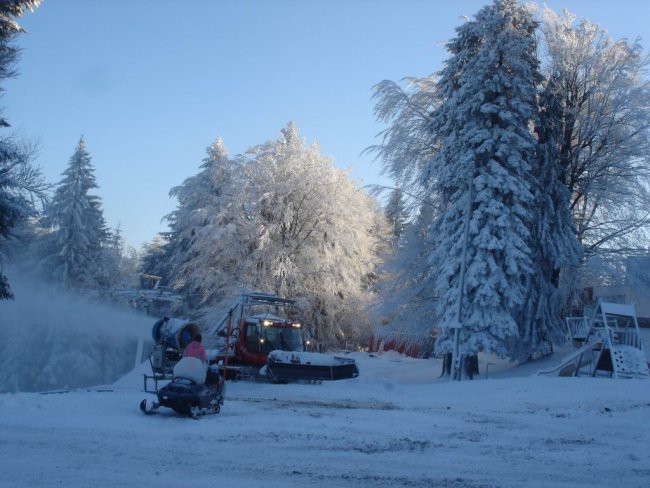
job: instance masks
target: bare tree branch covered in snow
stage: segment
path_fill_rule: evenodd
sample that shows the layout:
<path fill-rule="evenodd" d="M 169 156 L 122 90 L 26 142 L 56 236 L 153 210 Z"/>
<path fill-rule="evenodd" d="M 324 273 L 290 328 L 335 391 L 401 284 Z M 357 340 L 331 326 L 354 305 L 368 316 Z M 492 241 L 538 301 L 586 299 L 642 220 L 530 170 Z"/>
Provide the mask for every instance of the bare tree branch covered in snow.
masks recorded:
<path fill-rule="evenodd" d="M 546 69 L 547 84 L 552 82 L 560 109 L 555 114 L 562 128 L 558 143 L 557 161 L 561 179 L 566 183 L 571 195 L 570 202 L 578 238 L 584 247 L 586 256 L 613 254 L 626 254 L 630 250 L 647 248 L 650 200 L 650 82 L 647 77 L 648 57 L 643 54 L 640 43 L 611 39 L 603 29 L 587 20 L 576 22 L 574 16 L 566 11 L 559 15 L 546 7 L 541 14 L 543 20 L 541 34 L 546 50 Z"/>
<path fill-rule="evenodd" d="M 411 193 L 421 200 L 429 197 L 424 189 L 431 186 L 435 175 L 428 171 L 429 160 L 437 151 L 439 144 L 431 130 L 433 113 L 441 102 L 437 84 L 438 78 L 435 74 L 428 77 L 404 79 L 406 89 L 391 80 L 385 80 L 375 86 L 373 98 L 376 102 L 375 109 L 375 117 L 389 126 L 379 134 L 383 143 L 369 147 L 366 151 L 372 152 L 383 161 L 384 171 L 396 181 L 407 194 Z"/>

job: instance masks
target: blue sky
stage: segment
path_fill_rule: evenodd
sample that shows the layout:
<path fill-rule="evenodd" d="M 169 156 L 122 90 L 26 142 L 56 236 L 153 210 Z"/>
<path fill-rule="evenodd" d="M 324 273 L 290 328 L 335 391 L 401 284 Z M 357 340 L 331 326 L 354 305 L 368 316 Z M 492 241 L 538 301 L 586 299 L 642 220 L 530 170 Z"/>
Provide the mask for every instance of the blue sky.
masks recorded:
<path fill-rule="evenodd" d="M 336 165 L 348 168 L 361 184 L 388 183 L 371 157 L 360 152 L 378 140 L 374 136 L 383 128 L 373 120 L 372 86 L 381 80 L 426 75 L 440 69 L 445 56 L 443 42 L 452 36 L 463 15 L 471 16 L 487 1 L 361 0 L 297 1 L 45 0 L 39 9 L 21 20 L 28 32 L 18 40 L 23 51 L 18 78 L 7 82 L 1 104 L 18 135 L 39 141 L 38 162 L 50 182 L 58 181 L 82 133 L 93 159 L 107 221 L 112 228 L 119 223 L 129 244 L 138 247 L 165 227 L 160 219 L 174 208 L 176 202 L 168 197 L 169 190 L 197 171 L 208 145 L 220 134 L 232 154 L 275 137 L 288 121 L 293 120 L 307 141 L 318 140 L 323 153 L 334 157 Z M 645 38 L 644 46 L 650 45 L 650 1 L 573 0 L 545 2 L 557 11 L 563 7 L 603 25 L 614 37 Z"/>

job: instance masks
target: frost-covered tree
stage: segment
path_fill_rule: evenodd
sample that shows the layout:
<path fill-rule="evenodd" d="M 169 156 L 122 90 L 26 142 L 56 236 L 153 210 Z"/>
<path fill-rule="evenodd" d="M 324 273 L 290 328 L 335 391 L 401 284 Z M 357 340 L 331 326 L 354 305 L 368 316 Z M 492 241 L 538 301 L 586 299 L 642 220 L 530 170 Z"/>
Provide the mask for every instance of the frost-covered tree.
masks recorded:
<path fill-rule="evenodd" d="M 553 86 L 548 82 L 538 109 L 538 89 L 541 85 L 534 34 L 537 26 L 528 9 L 513 1 L 497 1 L 458 29 L 458 36 L 448 44 L 451 56 L 441 74 L 411 82 L 409 92 L 389 81 L 377 85 L 377 118 L 391 125 L 384 131 L 382 145 L 375 147 L 388 173 L 418 196 L 426 195 L 427 208 L 421 207 L 418 222 L 405 237 L 409 242 L 395 253 L 383 307 L 391 322 L 442 324 L 444 330 L 437 347 L 441 350 L 450 350 L 451 331 L 445 328 L 458 320 L 460 296 L 465 304 L 460 312 L 466 353 L 488 350 L 515 358 L 540 353 L 561 335 L 560 313 L 562 292 L 568 268 L 575 265 L 580 254 L 569 209 L 569 193 L 556 160 L 560 134 L 554 115 Z M 461 276 L 467 276 L 461 293 Z M 402 299 L 391 308 L 385 304 Z"/>
<path fill-rule="evenodd" d="M 440 86 L 443 102 L 434 116 L 432 128 L 440 140 L 440 147 L 432 162 L 442 200 L 442 210 L 434 226 L 438 238 L 430 258 L 437 274 L 436 283 L 441 298 L 437 304 L 441 322 L 441 336 L 436 346 L 439 351 L 451 351 L 451 325 L 460 324 L 461 354 L 475 354 L 480 351 L 492 352 L 502 356 L 510 354 L 507 342 L 518 339 L 516 316 L 525 301 L 527 278 L 533 271 L 533 255 L 530 245 L 531 210 L 534 205 L 531 184 L 531 161 L 535 152 L 536 141 L 529 127 L 536 115 L 536 85 L 539 77 L 535 35 L 536 23 L 528 10 L 513 0 L 496 0 L 476 13 L 476 18 L 457 28 L 457 36 L 446 45 L 451 55 L 441 73 Z"/>
<path fill-rule="evenodd" d="M 383 274 L 375 307 L 378 321 L 384 324 L 387 329 L 422 336 L 430 336 L 438 321 L 433 305 L 437 297 L 432 275 L 431 264 L 428 259 L 434 244 L 434 239 L 431 227 L 437 209 L 429 198 L 419 203 L 419 209 L 413 221 L 405 226 L 399 248 L 388 255 L 383 266 Z"/>
<path fill-rule="evenodd" d="M 9 78 L 16 76 L 15 65 L 19 58 L 20 54 L 20 49 L 13 44 L 17 36 L 26 31 L 18 24 L 17 19 L 26 13 L 27 10 L 32 11 L 40 4 L 40 0 L 3 0 L 0 4 L 0 81 Z M 10 127 L 8 121 L 0 114 L 0 127 Z"/>
<path fill-rule="evenodd" d="M 242 290 L 260 290 L 298 299 L 303 303 L 307 321 L 316 328 L 318 339 L 327 346 L 359 338 L 368 324 L 363 312 L 371 294 L 370 288 L 377 261 L 377 250 L 382 218 L 372 199 L 355 187 L 345 171 L 335 168 L 330 158 L 321 155 L 316 144 L 308 145 L 300 138 L 294 125 L 290 123 L 282 132 L 280 139 L 253 148 L 228 164 L 209 165 L 214 185 L 211 192 L 204 193 L 194 187 L 194 180 L 210 181 L 206 175 L 188 178 L 179 197 L 189 191 L 192 199 L 199 197 L 201 218 L 194 226 L 185 256 L 187 260 L 176 279 L 201 296 L 201 309 L 205 312 L 229 302 Z"/>
<path fill-rule="evenodd" d="M 403 231 L 402 245 L 387 257 L 377 305 L 378 318 L 390 328 L 429 334 L 437 322 L 432 308 L 436 293 L 432 290 L 431 267 L 428 257 L 433 244 L 431 226 L 438 209 L 439 195 L 432 189 L 437 176 L 431 173 L 430 161 L 440 144 L 431 132 L 432 116 L 440 105 L 440 98 L 437 83 L 438 75 L 420 78 L 406 78 L 406 89 L 391 81 L 386 80 L 374 86 L 375 115 L 379 121 L 386 123 L 388 127 L 381 133 L 382 143 L 368 148 L 382 160 L 385 171 L 412 197 L 408 203 L 408 212 L 417 216 Z"/>
<path fill-rule="evenodd" d="M 12 137 L 5 134 L 0 137 L 0 300 L 13 298 L 8 281 L 3 272 L 3 262 L 7 257 L 7 240 L 13 233 L 13 229 L 19 224 L 36 213 L 35 201 L 44 199 L 46 186 L 39 171 L 32 166 L 32 150 Z M 32 10 L 39 5 L 40 0 L 9 0 L 0 3 L 0 81 L 16 76 L 15 65 L 19 57 L 19 50 L 13 43 L 15 38 L 25 30 L 17 23 L 17 19 L 24 14 L 26 10 Z M 8 128 L 9 124 L 0 111 L 0 129 Z"/>
<path fill-rule="evenodd" d="M 37 205 L 46 201 L 46 194 L 47 186 L 39 169 L 35 168 L 31 162 L 31 150 L 10 138 L 1 138 L 0 143 L 0 300 L 13 298 L 8 281 L 2 271 L 2 265 L 9 257 L 10 251 L 9 240 L 18 236 L 19 226 L 26 223 L 30 218 L 37 215 Z"/>
<path fill-rule="evenodd" d="M 586 20 L 575 23 L 575 16 L 565 11 L 562 15 L 545 8 L 543 12 L 542 36 L 546 50 L 546 78 L 553 86 L 552 92 L 556 109 L 551 113 L 559 127 L 556 158 L 559 176 L 568 188 L 577 238 L 584 247 L 586 257 L 627 254 L 647 248 L 650 198 L 649 182 L 650 174 L 650 83 L 647 76 L 648 57 L 643 54 L 640 43 L 612 39 L 601 27 Z"/>
<path fill-rule="evenodd" d="M 158 234 L 153 238 L 151 242 L 145 243 L 142 248 L 138 266 L 138 272 L 144 274 L 158 276 L 162 278 L 160 284 L 169 286 L 170 270 L 168 255 L 168 250 L 169 242 L 166 238 L 166 233 L 164 234 Z"/>
<path fill-rule="evenodd" d="M 97 280 L 101 288 L 108 289 L 123 288 L 136 286 L 138 273 L 137 271 L 138 259 L 137 254 L 134 249 L 126 246 L 122 235 L 122 231 L 119 225 L 114 229 L 107 232 L 106 240 L 102 247 L 102 250 L 99 261 Z"/>
<path fill-rule="evenodd" d="M 390 175 L 402 189 L 413 195 L 421 201 L 432 198 L 428 182 L 436 177 L 430 173 L 430 160 L 437 150 L 439 144 L 431 132 L 432 116 L 435 110 L 440 104 L 440 94 L 437 83 L 438 79 L 437 75 L 419 78 L 406 78 L 406 89 L 391 80 L 385 80 L 375 86 L 373 98 L 376 102 L 374 112 L 377 119 L 389 126 L 381 132 L 382 143 L 368 148 L 382 160 L 386 173 Z"/>
<path fill-rule="evenodd" d="M 44 239 L 41 265 L 50 278 L 66 287 L 93 289 L 102 287 L 102 274 L 103 248 L 109 235 L 104 219 L 99 196 L 91 194 L 91 190 L 98 188 L 90 155 L 86 150 L 83 138 L 81 138 L 49 205 L 47 206 L 42 224 L 51 231 Z"/>
<path fill-rule="evenodd" d="M 254 288 L 271 290 L 283 296 L 300 298 L 305 304 L 309 322 L 316 326 L 319 341 L 331 345 L 349 339 L 358 339 L 367 323 L 362 312 L 371 298 L 369 278 L 378 263 L 376 226 L 378 211 L 373 200 L 355 187 L 345 171 L 335 168 L 330 158 L 321 155 L 317 144 L 307 145 L 299 136 L 295 125 L 291 123 L 282 131 L 281 139 L 253 148 L 248 155 L 253 158 L 247 169 L 252 185 L 245 213 L 256 215 L 253 220 L 255 241 L 252 252 L 244 264 L 244 275 Z"/>
<path fill-rule="evenodd" d="M 224 227 L 228 224 L 224 219 L 224 212 L 237 196 L 237 184 L 235 180 L 239 177 L 237 163 L 229 157 L 222 140 L 218 137 L 214 143 L 210 146 L 197 174 L 185 180 L 183 184 L 172 189 L 169 195 L 178 199 L 178 207 L 166 217 L 170 226 L 169 241 L 165 246 L 165 260 L 169 269 L 165 275 L 173 276 L 174 286 L 185 293 L 198 298 L 202 303 L 214 303 L 223 297 L 224 292 L 221 286 L 205 286 L 205 271 L 210 265 L 206 253 L 216 253 L 225 242 Z M 224 285 L 229 282 L 225 260 L 216 260 L 220 263 L 211 269 L 210 276 L 213 283 Z"/>
<path fill-rule="evenodd" d="M 384 209 L 384 213 L 388 223 L 392 237 L 391 239 L 393 247 L 397 246 L 401 238 L 408 220 L 408 212 L 402 191 L 398 186 L 391 191 L 387 204 Z"/>
<path fill-rule="evenodd" d="M 419 224 L 427 236 L 418 240 L 426 249 L 411 254 L 412 262 L 423 262 L 422 273 L 410 273 L 413 302 L 429 292 L 428 309 L 439 318 L 442 330 L 437 345 L 439 351 L 450 351 L 451 327 L 460 321 L 462 353 L 472 354 L 484 350 L 507 356 L 519 334 L 517 320 L 526 299 L 526 284 L 535 267 L 530 232 L 533 202 L 532 162 L 537 144 L 530 128 L 536 117 L 536 86 L 539 80 L 535 35 L 537 24 L 526 9 L 513 0 L 497 0 L 459 28 L 455 39 L 447 44 L 451 55 L 440 74 L 419 85 L 408 95 L 387 82 L 379 86 L 378 117 L 393 123 L 385 132 L 380 154 L 388 171 L 401 183 L 414 185 L 433 207 L 427 216 L 432 220 Z"/>
<path fill-rule="evenodd" d="M 532 161 L 532 192 L 536 203 L 532 210 L 530 246 L 533 252 L 533 272 L 528 279 L 526 300 L 520 319 L 520 335 L 513 347 L 513 355 L 522 358 L 539 356 L 549 352 L 553 344 L 561 344 L 565 339 L 565 329 L 561 317 L 575 284 L 576 272 L 582 253 L 582 248 L 576 237 L 570 207 L 570 194 L 561 176 L 562 172 L 557 160 L 562 128 L 556 115 L 559 108 L 556 92 L 559 88 L 553 78 L 549 78 L 540 97 L 540 107 L 536 130 L 538 140 L 536 157 Z"/>

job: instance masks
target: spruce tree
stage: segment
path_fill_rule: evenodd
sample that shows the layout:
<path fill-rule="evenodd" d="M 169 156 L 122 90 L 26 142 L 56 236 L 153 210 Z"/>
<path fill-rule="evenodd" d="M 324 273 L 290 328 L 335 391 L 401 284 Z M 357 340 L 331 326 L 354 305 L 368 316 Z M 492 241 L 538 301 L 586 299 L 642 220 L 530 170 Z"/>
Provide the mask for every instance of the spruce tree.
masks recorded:
<path fill-rule="evenodd" d="M 226 147 L 219 136 L 214 143 L 206 149 L 206 155 L 197 174 L 185 180 L 182 185 L 175 187 L 170 191 L 170 196 L 178 198 L 178 207 L 165 218 L 169 222 L 170 230 L 167 242 L 164 247 L 164 259 L 168 266 L 167 273 L 173 277 L 174 286 L 181 291 L 198 297 L 205 293 L 196 283 L 196 277 L 207 264 L 204 248 L 206 239 L 218 238 L 221 211 L 233 187 L 232 182 L 235 162 L 229 158 Z M 204 302 L 208 297 L 202 296 Z"/>
<path fill-rule="evenodd" d="M 50 278 L 66 287 L 96 289 L 101 286 L 102 266 L 102 249 L 109 235 L 102 212 L 100 197 L 89 193 L 98 187 L 94 174 L 94 168 L 82 137 L 79 142 L 66 170 L 45 213 L 43 224 L 52 231 L 45 239 L 45 255 L 42 264 Z"/>
<path fill-rule="evenodd" d="M 537 153 L 533 161 L 533 183 L 532 190 L 536 204 L 533 210 L 530 245 L 533 252 L 534 271 L 529 278 L 524 309 L 520 321 L 520 336 L 513 349 L 514 356 L 524 359 L 549 353 L 553 344 L 564 343 L 564 325 L 560 317 L 563 306 L 561 292 L 561 278 L 567 279 L 566 274 L 575 270 L 581 257 L 582 249 L 576 237 L 570 207 L 570 194 L 564 182 L 564 172 L 558 162 L 559 142 L 561 138 L 563 109 L 560 103 L 560 88 L 556 82 L 556 77 L 552 74 L 545 84 L 545 88 L 540 97 L 539 116 L 536 128 L 538 138 Z"/>
<path fill-rule="evenodd" d="M 388 201 L 384 210 L 384 213 L 389 225 L 392 236 L 391 242 L 393 247 L 397 247 L 404 231 L 405 226 L 407 222 L 408 216 L 402 191 L 398 186 L 392 190 Z"/>
<path fill-rule="evenodd" d="M 14 227 L 36 214 L 34 202 L 45 197 L 45 186 L 40 172 L 31 165 L 32 154 L 30 150 L 10 136 L 3 134 L 0 138 L 0 300 L 13 298 L 8 281 L 3 272 L 3 262 L 6 258 L 6 239 L 12 236 Z M 32 10 L 39 5 L 40 0 L 7 0 L 0 3 L 0 81 L 16 76 L 14 67 L 19 58 L 20 50 L 13 43 L 16 37 L 24 31 L 15 20 L 24 14 L 26 10 Z M 0 128 L 4 129 L 10 126 L 0 110 Z"/>
<path fill-rule="evenodd" d="M 151 242 L 145 243 L 142 247 L 138 267 L 138 273 L 158 276 L 162 278 L 160 282 L 161 285 L 169 285 L 170 274 L 168 253 L 169 242 L 166 238 L 167 233 L 160 233 L 153 237 Z"/>
<path fill-rule="evenodd" d="M 442 200 L 441 213 L 433 227 L 438 239 L 430 258 L 436 273 L 436 287 L 441 295 L 436 307 L 441 318 L 441 336 L 436 344 L 439 352 L 450 352 L 454 325 L 460 324 L 460 353 L 469 354 L 485 351 L 504 356 L 511 354 L 511 341 L 516 341 L 518 334 L 517 318 L 525 300 L 528 278 L 533 271 L 533 253 L 530 247 L 531 208 L 534 204 L 531 189 L 531 162 L 537 143 L 529 127 L 536 114 L 536 85 L 539 79 L 535 35 L 537 24 L 526 9 L 513 0 L 495 0 L 494 4 L 482 8 L 474 19 L 457 28 L 457 37 L 447 44 L 451 55 L 442 71 L 439 86 L 443 98 L 441 106 L 434 115 L 432 128 L 440 143 L 440 149 L 433 158 L 431 172 L 437 176 L 436 186 Z"/>

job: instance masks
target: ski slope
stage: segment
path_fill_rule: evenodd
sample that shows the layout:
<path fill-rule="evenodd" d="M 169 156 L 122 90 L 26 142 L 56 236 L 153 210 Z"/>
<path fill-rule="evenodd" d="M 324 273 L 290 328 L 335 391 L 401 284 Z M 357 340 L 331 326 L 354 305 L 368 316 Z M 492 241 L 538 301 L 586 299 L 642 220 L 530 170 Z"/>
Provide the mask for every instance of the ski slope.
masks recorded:
<path fill-rule="evenodd" d="M 195 420 L 179 417 L 163 408 L 160 415 L 145 416 L 139 411 L 144 365 L 112 385 L 111 391 L 79 391 L 55 394 L 0 394 L 0 466 L 2 487 L 190 487 L 223 486 L 224 482 L 239 487 L 370 487 L 397 486 L 463 488 L 476 487 L 650 487 L 650 381 L 536 377 L 529 374 L 561 360 L 559 356 L 517 368 L 493 360 L 488 380 L 483 379 L 486 359 L 482 358 L 480 379 L 455 384 L 439 378 L 440 361 L 416 360 L 389 353 L 380 356 L 355 353 L 361 374 L 359 378 L 315 385 L 301 384 L 280 385 L 246 382 L 228 383 L 223 413 Z"/>

